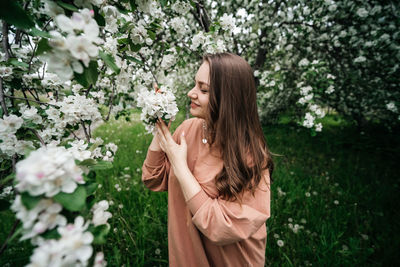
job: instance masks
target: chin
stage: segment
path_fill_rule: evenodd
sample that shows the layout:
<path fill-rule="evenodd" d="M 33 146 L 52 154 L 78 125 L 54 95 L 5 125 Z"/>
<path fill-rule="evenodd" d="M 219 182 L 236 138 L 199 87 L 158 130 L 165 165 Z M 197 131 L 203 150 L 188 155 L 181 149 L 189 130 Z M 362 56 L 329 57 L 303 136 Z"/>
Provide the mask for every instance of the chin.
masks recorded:
<path fill-rule="evenodd" d="M 200 112 L 196 111 L 198 110 L 193 110 L 191 107 L 190 111 L 191 115 L 197 118 L 199 118 L 204 119 L 204 115 Z"/>

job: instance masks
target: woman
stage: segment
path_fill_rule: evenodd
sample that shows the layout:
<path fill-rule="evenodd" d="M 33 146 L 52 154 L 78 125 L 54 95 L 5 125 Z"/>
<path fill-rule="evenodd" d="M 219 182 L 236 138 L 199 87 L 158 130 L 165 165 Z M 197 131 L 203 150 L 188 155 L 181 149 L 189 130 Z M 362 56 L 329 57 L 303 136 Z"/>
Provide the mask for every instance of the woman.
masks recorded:
<path fill-rule="evenodd" d="M 147 187 L 154 191 L 168 191 L 168 237 L 170 266 L 264 266 L 266 242 L 266 221 L 270 216 L 270 174 L 273 169 L 273 163 L 264 139 L 257 112 L 256 97 L 256 89 L 252 69 L 245 60 L 235 54 L 224 53 L 204 56 L 203 61 L 196 75 L 194 88 L 189 91 L 188 95 L 191 100 L 190 112 L 195 118 L 184 121 L 176 130 L 172 136 L 164 122 L 160 120 L 157 124 L 157 132 L 150 146 L 144 163 L 142 180 Z"/>

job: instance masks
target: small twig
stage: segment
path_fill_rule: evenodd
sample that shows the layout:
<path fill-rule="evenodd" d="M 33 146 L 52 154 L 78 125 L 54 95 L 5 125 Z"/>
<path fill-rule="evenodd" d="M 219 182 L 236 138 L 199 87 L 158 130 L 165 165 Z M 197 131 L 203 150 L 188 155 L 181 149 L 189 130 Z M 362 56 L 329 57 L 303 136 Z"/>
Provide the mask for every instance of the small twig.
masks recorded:
<path fill-rule="evenodd" d="M 83 121 L 84 120 L 81 120 L 81 124 L 83 128 L 84 133 L 88 143 L 90 143 L 90 137 L 88 133 L 87 134 L 87 130 Z"/>
<path fill-rule="evenodd" d="M 29 108 L 31 108 L 31 106 L 28 100 L 27 101 L 27 97 L 24 89 L 22 89 L 22 92 L 24 96 L 26 103 Z"/>
<path fill-rule="evenodd" d="M 8 26 L 7 22 L 3 20 L 2 23 L 2 42 L 3 48 L 5 55 L 5 61 L 9 61 L 8 60 L 10 57 L 10 50 L 8 36 Z"/>
<path fill-rule="evenodd" d="M 0 76 L 0 100 L 1 106 L 5 115 L 8 116 L 8 112 L 5 101 L 5 96 L 3 86 L 3 80 Z"/>
<path fill-rule="evenodd" d="M 16 166 L 17 154 L 15 153 L 12 157 L 12 164 L 13 172 L 16 172 Z"/>
<path fill-rule="evenodd" d="M 6 97 L 14 99 L 24 100 L 37 103 L 41 104 L 48 105 L 56 107 L 59 107 L 56 105 L 52 104 L 39 101 L 31 99 L 24 98 L 7 95 L 3 95 Z"/>
<path fill-rule="evenodd" d="M 67 129 L 64 129 L 74 136 L 75 139 L 80 140 L 82 139 L 78 137 L 74 132 Z"/>
<path fill-rule="evenodd" d="M 4 252 L 10 239 L 13 235 L 17 227 L 20 222 L 18 219 L 16 219 L 12 227 L 10 232 L 7 237 L 7 238 L 3 244 L 0 250 L 0 255 Z"/>
<path fill-rule="evenodd" d="M 157 79 L 152 70 L 145 62 L 146 61 L 144 57 L 139 53 L 138 54 L 140 57 L 145 67 L 149 68 L 148 69 L 152 75 L 156 83 L 159 84 Z"/>
<path fill-rule="evenodd" d="M 46 66 L 47 62 L 44 62 L 42 72 L 42 77 L 40 77 L 40 74 L 38 70 L 38 76 L 40 80 L 43 80 L 45 75 Z"/>
<path fill-rule="evenodd" d="M 44 147 L 46 146 L 46 145 L 44 141 L 37 131 L 35 129 L 31 128 L 29 128 L 35 135 L 39 140 L 43 148 Z"/>
<path fill-rule="evenodd" d="M 85 96 L 87 98 L 91 89 L 92 89 L 93 85 L 94 84 L 91 84 L 86 91 Z"/>
<path fill-rule="evenodd" d="M 25 88 L 27 89 L 33 98 L 37 101 L 41 100 L 35 95 L 34 95 L 29 87 Z"/>
<path fill-rule="evenodd" d="M 113 86 L 113 89 L 111 95 L 110 93 L 109 104 L 109 109 L 108 114 L 106 118 L 106 122 L 107 121 L 109 120 L 113 105 L 113 101 L 115 89 L 115 86 Z"/>

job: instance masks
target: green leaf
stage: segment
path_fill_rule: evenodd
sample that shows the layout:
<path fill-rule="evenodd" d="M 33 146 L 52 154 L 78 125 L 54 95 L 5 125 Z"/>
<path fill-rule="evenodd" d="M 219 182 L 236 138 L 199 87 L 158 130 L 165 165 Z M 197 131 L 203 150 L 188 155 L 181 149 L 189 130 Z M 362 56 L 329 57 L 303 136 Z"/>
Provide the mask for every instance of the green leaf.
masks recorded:
<path fill-rule="evenodd" d="M 105 20 L 103 16 L 99 13 L 99 9 L 98 7 L 94 7 L 94 18 L 99 26 L 105 26 Z"/>
<path fill-rule="evenodd" d="M 27 30 L 35 26 L 35 24 L 33 20 L 25 10 L 19 5 L 18 1 L 14 0 L 1 0 L 0 3 L 0 18 L 4 20 L 8 23 L 13 25 L 18 28 Z"/>
<path fill-rule="evenodd" d="M 30 66 L 27 63 L 18 61 L 16 58 L 11 58 L 8 60 L 8 64 L 9 63 L 17 67 L 24 67 L 28 68 Z"/>
<path fill-rule="evenodd" d="M 31 196 L 29 193 L 25 192 L 21 194 L 21 200 L 23 205 L 29 210 L 33 209 L 38 203 L 42 198 L 41 196 Z"/>
<path fill-rule="evenodd" d="M 80 211 L 85 205 L 86 198 L 87 194 L 84 186 L 78 186 L 76 190 L 72 193 L 67 193 L 61 192 L 54 196 L 54 200 L 59 203 L 66 209 L 70 211 Z"/>
<path fill-rule="evenodd" d="M 87 70 L 87 79 L 89 83 L 95 85 L 96 82 L 98 78 L 98 66 L 97 61 L 91 61 Z"/>
<path fill-rule="evenodd" d="M 52 48 L 49 44 L 47 39 L 43 38 L 39 41 L 36 51 L 36 56 L 40 55 L 46 52 L 51 50 Z"/>
<path fill-rule="evenodd" d="M 133 61 L 139 64 L 143 65 L 144 63 L 141 61 L 135 58 L 130 56 L 126 56 L 125 58 L 131 61 Z"/>
<path fill-rule="evenodd" d="M 65 3 L 61 1 L 56 1 L 57 4 L 61 7 L 68 10 L 75 12 L 79 11 L 79 9 L 73 5 L 71 4 Z"/>
<path fill-rule="evenodd" d="M 122 38 L 117 40 L 118 44 L 128 44 L 129 43 L 129 39 L 127 38 Z"/>
<path fill-rule="evenodd" d="M 161 25 L 155 22 L 153 22 L 149 25 L 154 29 L 162 28 L 161 27 Z"/>
<path fill-rule="evenodd" d="M 78 163 L 77 165 L 82 166 L 92 166 L 96 164 L 96 160 L 92 159 L 87 159 L 85 160 L 84 160 Z"/>
<path fill-rule="evenodd" d="M 133 52 L 138 52 L 141 48 L 142 46 L 140 44 L 136 44 L 130 43 L 130 47 Z"/>
<path fill-rule="evenodd" d="M 82 74 L 74 72 L 74 77 L 77 82 L 82 85 L 82 86 L 87 88 L 89 86 L 85 73 L 85 69 L 84 72 Z"/>
<path fill-rule="evenodd" d="M 89 85 L 95 84 L 98 78 L 98 66 L 97 61 L 91 61 L 89 64 L 88 68 L 84 68 L 84 70 L 82 74 L 76 73 L 75 71 L 74 76 L 75 80 L 79 83 L 84 87 L 89 87 Z"/>
<path fill-rule="evenodd" d="M 11 180 L 15 179 L 16 175 L 14 172 L 10 174 L 1 181 L 1 185 L 3 186 L 5 185 Z M 0 170 L 2 170 L 1 167 Z"/>
<path fill-rule="evenodd" d="M 151 30 L 147 30 L 147 32 L 149 36 L 152 40 L 155 40 L 156 38 L 156 33 Z"/>
<path fill-rule="evenodd" d="M 127 32 L 131 30 L 134 26 L 132 22 L 130 21 L 126 22 L 120 29 L 120 32 Z"/>
<path fill-rule="evenodd" d="M 91 195 L 95 192 L 98 187 L 98 184 L 96 183 L 89 183 L 91 184 L 86 184 L 86 189 L 87 195 Z"/>
<path fill-rule="evenodd" d="M 45 239 L 58 239 L 62 236 L 58 233 L 57 229 L 53 229 L 49 231 L 47 231 L 43 234 L 41 236 Z"/>
<path fill-rule="evenodd" d="M 160 3 L 163 8 L 167 5 L 167 0 L 161 0 Z"/>
<path fill-rule="evenodd" d="M 100 225 L 96 227 L 90 227 L 89 230 L 93 235 L 94 237 L 93 244 L 97 245 L 104 244 L 105 244 L 106 240 L 105 238 L 109 232 L 110 228 L 111 227 L 107 224 L 103 224 L 105 225 Z"/>
<path fill-rule="evenodd" d="M 30 32 L 29 33 L 30 35 L 35 36 L 47 38 L 51 38 L 52 37 L 48 32 L 42 31 L 36 28 L 32 28 Z"/>
<path fill-rule="evenodd" d="M 111 162 L 107 161 L 98 161 L 98 163 L 96 165 L 90 166 L 89 167 L 90 170 L 102 170 L 109 169 L 113 167 Z"/>
<path fill-rule="evenodd" d="M 131 8 L 131 12 L 134 12 L 137 8 L 137 4 L 136 6 L 135 0 L 130 0 L 129 3 L 130 1 Z"/>
<path fill-rule="evenodd" d="M 8 210 L 10 206 L 11 205 L 9 201 L 2 199 L 0 199 L 0 211 Z"/>
<path fill-rule="evenodd" d="M 118 74 L 120 73 L 120 69 L 115 63 L 115 61 L 112 55 L 106 53 L 100 50 L 99 55 L 104 61 L 107 65 L 109 67 L 114 71 L 114 73 Z"/>

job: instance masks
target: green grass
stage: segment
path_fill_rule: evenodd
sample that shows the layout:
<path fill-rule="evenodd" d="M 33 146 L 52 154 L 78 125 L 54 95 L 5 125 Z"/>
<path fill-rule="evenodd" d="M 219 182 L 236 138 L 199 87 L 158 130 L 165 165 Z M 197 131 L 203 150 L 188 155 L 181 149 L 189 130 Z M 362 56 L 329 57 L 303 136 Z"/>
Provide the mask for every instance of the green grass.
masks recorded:
<path fill-rule="evenodd" d="M 287 123 L 263 128 L 271 151 L 275 154 L 275 170 L 273 174 L 271 217 L 267 222 L 268 232 L 266 259 L 266 266 L 366 266 L 391 266 L 400 264 L 400 257 L 398 253 L 400 242 L 396 236 L 399 231 L 399 212 L 397 206 L 400 200 L 398 178 L 400 173 L 396 165 L 399 157 L 399 139 L 376 128 L 367 129 L 361 134 L 347 124 L 338 122 L 334 117 L 328 117 L 323 132 L 312 138 L 308 130 Z M 141 181 L 141 167 L 152 137 L 143 134 L 144 128 L 137 120 L 137 113 L 133 113 L 133 122 L 126 122 L 122 120 L 108 122 L 96 129 L 95 134 L 110 142 L 116 143 L 119 148 L 114 160 L 114 169 L 98 172 L 97 179 L 101 186 L 96 193 L 100 198 L 115 202 L 110 208 L 114 216 L 108 221 L 111 225 L 111 231 L 106 244 L 100 247 L 105 253 L 109 266 L 168 266 L 167 217 L 167 193 L 152 192 L 145 188 Z M 28 260 L 30 248 L 27 243 L 20 244 L 15 239 L 0 260 L 0 267 L 7 261 L 12 266 L 18 266 L 20 262 Z M 4 239 L 13 222 L 13 214 L 7 211 L 1 213 L 0 234 L 0 242 Z M 290 229 L 289 223 L 301 225 L 297 233 Z M 173 128 L 185 117 L 181 113 Z M 285 243 L 281 248 L 277 244 L 278 239 Z"/>

